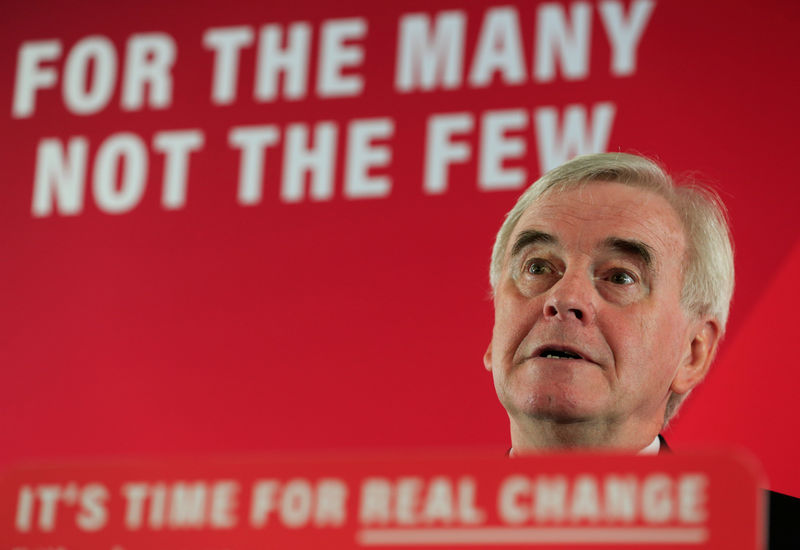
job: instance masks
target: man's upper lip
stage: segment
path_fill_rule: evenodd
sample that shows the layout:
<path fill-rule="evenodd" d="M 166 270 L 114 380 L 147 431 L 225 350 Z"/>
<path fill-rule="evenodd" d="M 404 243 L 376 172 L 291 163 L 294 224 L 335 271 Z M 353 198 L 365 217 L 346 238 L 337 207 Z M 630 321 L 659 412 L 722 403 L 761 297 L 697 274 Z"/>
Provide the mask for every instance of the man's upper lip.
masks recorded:
<path fill-rule="evenodd" d="M 552 350 L 565 352 L 579 356 L 582 359 L 591 362 L 595 362 L 591 356 L 585 351 L 577 347 L 571 345 L 556 343 L 547 343 L 536 348 L 531 355 L 532 358 L 540 357 L 542 353 L 548 350 Z"/>

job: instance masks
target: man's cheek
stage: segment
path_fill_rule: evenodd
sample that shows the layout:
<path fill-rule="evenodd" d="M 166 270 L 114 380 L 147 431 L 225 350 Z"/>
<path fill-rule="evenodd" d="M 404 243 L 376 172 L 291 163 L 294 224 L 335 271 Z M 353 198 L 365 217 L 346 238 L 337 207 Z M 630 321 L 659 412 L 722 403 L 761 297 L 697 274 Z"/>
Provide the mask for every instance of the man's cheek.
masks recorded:
<path fill-rule="evenodd" d="M 536 305 L 532 301 L 522 300 L 517 300 L 502 304 L 497 308 L 496 315 L 496 328 L 499 324 L 503 333 L 510 335 L 515 335 L 519 340 L 530 331 L 536 321 L 537 315 Z"/>

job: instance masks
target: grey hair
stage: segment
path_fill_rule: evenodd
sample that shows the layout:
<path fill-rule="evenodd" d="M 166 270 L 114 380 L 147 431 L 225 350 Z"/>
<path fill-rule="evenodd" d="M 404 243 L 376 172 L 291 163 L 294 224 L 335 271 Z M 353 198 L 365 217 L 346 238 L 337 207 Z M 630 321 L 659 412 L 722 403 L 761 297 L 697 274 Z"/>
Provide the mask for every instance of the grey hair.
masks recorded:
<path fill-rule="evenodd" d="M 700 316 L 708 315 L 717 319 L 724 334 L 734 287 L 733 245 L 725 206 L 718 194 L 709 187 L 697 182 L 675 185 L 665 170 L 654 161 L 641 156 L 623 153 L 601 153 L 578 157 L 549 171 L 531 185 L 520 197 L 505 219 L 498 233 L 493 247 L 490 271 L 490 281 L 494 293 L 502 272 L 503 262 L 510 237 L 523 213 L 534 203 L 546 194 L 594 182 L 614 182 L 649 190 L 663 197 L 671 204 L 682 223 L 687 240 L 681 302 L 685 310 Z M 675 414 L 684 396 L 673 393 L 669 399 L 665 416 L 665 423 Z"/>

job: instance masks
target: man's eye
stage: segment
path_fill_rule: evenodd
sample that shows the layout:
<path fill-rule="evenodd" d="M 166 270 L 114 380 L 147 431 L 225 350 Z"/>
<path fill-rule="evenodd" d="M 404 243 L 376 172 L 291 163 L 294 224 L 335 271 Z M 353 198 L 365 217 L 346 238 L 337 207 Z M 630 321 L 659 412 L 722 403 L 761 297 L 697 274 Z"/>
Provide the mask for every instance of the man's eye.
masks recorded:
<path fill-rule="evenodd" d="M 534 275 L 543 275 L 552 273 L 553 269 L 545 262 L 540 261 L 536 260 L 531 260 L 526 265 L 526 269 L 527 273 Z"/>
<path fill-rule="evenodd" d="M 622 285 L 630 285 L 635 283 L 636 281 L 634 277 L 628 273 L 620 271 L 622 272 L 616 272 L 610 275 L 609 281 L 615 284 Z"/>

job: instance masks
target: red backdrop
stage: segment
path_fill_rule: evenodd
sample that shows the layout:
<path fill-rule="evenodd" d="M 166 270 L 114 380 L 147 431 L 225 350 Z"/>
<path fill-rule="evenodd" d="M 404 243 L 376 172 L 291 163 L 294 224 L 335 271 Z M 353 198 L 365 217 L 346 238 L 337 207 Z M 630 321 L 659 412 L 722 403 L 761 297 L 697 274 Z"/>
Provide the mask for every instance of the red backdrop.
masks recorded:
<path fill-rule="evenodd" d="M 0 295 L 0 467 L 35 459 L 374 448 L 507 448 L 507 422 L 481 361 L 493 322 L 486 268 L 494 233 L 525 182 L 533 181 L 548 164 L 582 151 L 636 151 L 659 158 L 673 173 L 696 175 L 718 186 L 729 206 L 737 250 L 737 285 L 728 334 L 708 380 L 691 396 L 667 435 L 678 450 L 703 443 L 748 448 L 761 459 L 773 488 L 800 496 L 797 404 L 796 311 L 800 310 L 797 187 L 791 166 L 798 142 L 798 6 L 795 2 L 635 2 L 491 3 L 406 0 L 386 7 L 370 2 L 236 2 L 166 6 L 158 2 L 6 3 L 0 38 L 3 184 L 0 188 L 2 291 Z M 284 62 L 292 68 L 280 78 L 270 68 Z"/>

